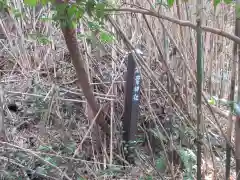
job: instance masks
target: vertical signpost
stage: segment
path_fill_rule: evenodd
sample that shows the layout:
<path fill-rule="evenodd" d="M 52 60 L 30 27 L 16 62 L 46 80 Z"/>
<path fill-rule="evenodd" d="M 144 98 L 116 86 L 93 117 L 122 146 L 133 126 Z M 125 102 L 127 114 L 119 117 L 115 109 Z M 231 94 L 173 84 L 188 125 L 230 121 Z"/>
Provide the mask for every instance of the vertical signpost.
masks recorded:
<path fill-rule="evenodd" d="M 137 123 L 139 111 L 140 90 L 140 86 L 141 80 L 140 74 L 137 68 L 136 69 L 136 64 L 134 60 L 133 53 L 128 54 L 127 71 L 125 90 L 125 97 L 124 112 L 123 117 L 124 115 L 123 124 L 123 131 L 124 149 L 125 157 L 128 162 L 132 164 L 134 164 L 134 150 L 136 143 Z"/>

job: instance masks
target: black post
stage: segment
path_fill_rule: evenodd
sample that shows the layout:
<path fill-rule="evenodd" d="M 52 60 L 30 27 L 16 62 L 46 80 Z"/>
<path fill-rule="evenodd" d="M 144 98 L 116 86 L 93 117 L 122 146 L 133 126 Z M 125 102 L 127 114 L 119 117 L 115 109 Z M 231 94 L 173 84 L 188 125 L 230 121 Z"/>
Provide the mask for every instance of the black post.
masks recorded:
<path fill-rule="evenodd" d="M 135 62 L 132 54 L 131 52 L 128 56 L 127 69 L 126 83 L 125 90 L 125 103 L 124 110 L 123 129 L 123 133 L 124 147 L 126 158 L 126 160 L 130 163 L 134 164 L 134 146 L 136 142 L 137 124 L 138 115 L 139 111 L 140 88 L 140 86 L 141 80 L 139 71 L 137 70 Z"/>

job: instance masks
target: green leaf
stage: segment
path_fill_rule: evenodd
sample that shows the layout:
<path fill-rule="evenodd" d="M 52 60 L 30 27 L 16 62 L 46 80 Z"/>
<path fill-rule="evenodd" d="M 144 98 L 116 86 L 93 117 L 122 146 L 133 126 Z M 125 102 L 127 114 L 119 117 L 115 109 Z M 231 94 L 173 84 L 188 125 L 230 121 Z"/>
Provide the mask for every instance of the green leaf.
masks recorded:
<path fill-rule="evenodd" d="M 0 0 L 0 10 L 4 12 L 9 12 L 7 11 L 11 10 L 11 7 L 7 5 L 7 4 L 6 0 Z"/>
<path fill-rule="evenodd" d="M 182 148 L 178 150 L 178 152 L 183 163 L 186 171 L 188 171 L 193 168 L 194 164 L 196 164 L 197 160 L 197 158 L 194 152 L 190 149 L 184 148 Z"/>
<path fill-rule="evenodd" d="M 22 17 L 22 16 L 21 12 L 17 9 L 12 9 L 12 13 L 13 13 L 15 18 Z"/>
<path fill-rule="evenodd" d="M 78 7 L 78 8 L 75 14 L 76 19 L 78 20 L 83 17 L 84 13 L 84 11 L 83 7 Z"/>
<path fill-rule="evenodd" d="M 234 1 L 230 0 L 224 0 L 225 3 L 228 4 L 232 3 Z"/>
<path fill-rule="evenodd" d="M 48 5 L 46 4 L 50 1 L 48 0 L 42 0 L 39 2 L 43 5 Z"/>
<path fill-rule="evenodd" d="M 88 21 L 88 27 L 92 30 L 99 30 L 100 29 L 100 25 L 96 22 Z"/>
<path fill-rule="evenodd" d="M 68 7 L 66 3 L 59 3 L 61 4 L 57 4 L 53 7 L 55 7 L 56 15 L 55 16 L 56 20 L 65 20 L 69 17 L 66 16 L 66 11 Z"/>
<path fill-rule="evenodd" d="M 50 146 L 46 146 L 40 145 L 38 149 L 40 151 L 48 151 L 52 149 L 52 147 Z"/>
<path fill-rule="evenodd" d="M 148 174 L 145 178 L 145 180 L 153 180 L 153 177 L 149 175 Z"/>
<path fill-rule="evenodd" d="M 236 4 L 236 18 L 239 19 L 240 17 L 240 5 L 238 4 Z"/>
<path fill-rule="evenodd" d="M 105 32 L 101 31 L 103 32 L 100 32 L 100 41 L 104 43 L 110 43 L 114 41 L 114 36 L 109 33 Z"/>
<path fill-rule="evenodd" d="M 166 159 L 163 157 L 161 157 L 157 159 L 156 162 L 156 169 L 161 171 L 161 172 L 165 171 L 166 167 Z"/>
<path fill-rule="evenodd" d="M 96 6 L 95 0 L 88 0 L 85 7 L 86 7 L 86 11 L 89 16 L 91 17 L 92 16 L 92 12 L 94 9 L 95 4 Z"/>
<path fill-rule="evenodd" d="M 55 166 L 57 166 L 56 160 L 55 159 L 50 157 L 46 157 L 45 159 L 44 157 L 44 160 L 50 163 Z M 49 170 L 53 168 L 53 167 L 47 164 L 43 166 L 46 168 L 44 169 Z"/>
<path fill-rule="evenodd" d="M 102 18 L 104 15 L 105 4 L 103 3 L 98 3 L 96 6 L 96 15 L 98 18 Z"/>
<path fill-rule="evenodd" d="M 44 36 L 37 38 L 38 42 L 43 45 L 46 45 L 51 43 L 51 41 L 46 37 L 42 37 Z"/>
<path fill-rule="evenodd" d="M 222 0 L 215 0 L 213 1 L 214 7 L 215 10 L 217 6 L 221 1 Z"/>
<path fill-rule="evenodd" d="M 215 105 L 216 104 L 215 99 L 211 97 L 208 101 L 209 104 L 211 105 Z"/>
<path fill-rule="evenodd" d="M 67 8 L 67 12 L 69 19 L 73 21 L 74 20 L 76 20 L 76 15 L 77 9 L 76 5 L 71 5 L 71 6 Z"/>
<path fill-rule="evenodd" d="M 172 7 L 174 3 L 174 0 L 167 0 L 167 3 L 169 7 Z"/>
<path fill-rule="evenodd" d="M 37 5 L 37 0 L 24 0 L 24 3 L 27 5 L 34 7 Z"/>

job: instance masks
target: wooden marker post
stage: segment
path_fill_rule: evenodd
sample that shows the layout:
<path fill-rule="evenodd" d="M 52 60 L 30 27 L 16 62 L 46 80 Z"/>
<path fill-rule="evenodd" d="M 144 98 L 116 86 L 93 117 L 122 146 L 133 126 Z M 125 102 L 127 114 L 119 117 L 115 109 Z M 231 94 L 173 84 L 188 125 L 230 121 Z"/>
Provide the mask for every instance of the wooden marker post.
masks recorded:
<path fill-rule="evenodd" d="M 124 150 L 126 159 L 129 163 L 134 164 L 134 150 L 136 142 L 137 124 L 138 117 L 139 111 L 140 89 L 140 87 L 141 79 L 139 71 L 137 70 L 135 61 L 132 53 L 131 52 L 128 56 L 127 69 L 126 84 L 125 89 L 125 100 L 124 113 L 123 126 L 123 130 Z"/>

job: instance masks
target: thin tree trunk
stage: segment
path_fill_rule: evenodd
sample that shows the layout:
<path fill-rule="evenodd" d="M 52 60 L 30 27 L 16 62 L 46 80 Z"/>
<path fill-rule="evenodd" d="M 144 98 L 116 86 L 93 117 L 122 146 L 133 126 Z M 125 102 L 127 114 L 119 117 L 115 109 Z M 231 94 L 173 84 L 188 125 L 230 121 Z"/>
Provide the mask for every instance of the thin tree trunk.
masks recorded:
<path fill-rule="evenodd" d="M 202 38 L 201 21 L 202 1 L 200 0 L 198 0 L 196 4 L 197 8 L 197 19 L 196 17 L 197 29 L 196 31 L 197 35 L 197 91 L 196 95 L 197 99 L 197 144 L 197 180 L 201 180 L 202 179 L 201 166 L 201 151 L 202 133 L 202 109 L 202 105 L 201 107 L 202 99 L 202 83 L 203 69 L 202 64 L 203 66 L 202 59 Z"/>
<path fill-rule="evenodd" d="M 238 115 L 236 119 L 235 126 L 235 137 L 236 159 L 236 174 L 237 180 L 240 180 L 240 116 Z M 239 36 L 240 36 L 240 22 L 239 17 L 236 17 L 236 35 Z M 236 3 L 236 16 L 239 16 L 238 9 L 238 8 L 240 4 L 240 0 L 237 0 Z M 238 64 L 238 87 L 240 87 L 240 64 Z M 240 59 L 239 44 L 237 48 L 238 57 L 238 61 Z M 238 88 L 238 103 L 240 99 L 240 88 Z"/>
<path fill-rule="evenodd" d="M 3 103 L 4 95 L 4 93 L 2 84 L 0 82 L 0 140 L 6 141 L 7 140 L 5 132 L 4 120 L 3 105 L 4 101 Z"/>
<path fill-rule="evenodd" d="M 98 111 L 100 110 L 100 106 L 97 103 L 90 85 L 86 71 L 84 67 L 83 58 L 81 53 L 80 52 L 79 46 L 77 40 L 76 33 L 76 29 L 71 27 L 69 27 L 71 22 L 66 22 L 72 20 L 68 19 L 67 20 L 64 24 L 66 26 L 62 26 L 62 30 L 68 50 L 72 59 L 72 62 L 75 68 L 77 75 L 78 79 L 78 83 L 79 83 L 82 89 L 83 93 L 86 98 L 89 105 L 93 113 L 93 116 L 97 116 L 96 119 L 96 123 L 101 127 L 104 132 L 108 135 L 110 134 L 110 130 L 108 125 L 104 118 L 104 114 L 102 110 L 99 114 Z M 68 3 L 69 0 L 65 1 L 61 0 L 55 1 L 57 4 L 64 3 Z M 66 13 L 66 19 L 67 17 L 67 10 L 64 12 L 58 12 L 62 15 L 65 15 L 64 13 Z M 59 22 L 62 23 L 63 25 L 63 22 Z"/>
<path fill-rule="evenodd" d="M 234 101 L 235 86 L 236 76 L 236 71 L 237 53 L 237 45 L 234 41 L 233 54 L 232 68 L 231 77 L 231 81 L 230 90 L 229 101 L 232 102 Z M 231 153 L 231 148 L 227 142 L 226 144 L 226 173 L 225 171 L 226 180 L 228 180 L 230 176 L 230 171 Z M 232 115 L 233 114 L 229 113 L 229 117 L 228 118 L 229 122 L 228 126 L 227 135 L 229 142 L 231 142 L 232 128 L 232 123 L 233 125 L 232 119 Z M 232 112 L 234 107 L 232 103 L 230 109 L 230 112 Z M 236 33 L 236 28 L 237 26 L 235 24 L 235 35 Z"/>

